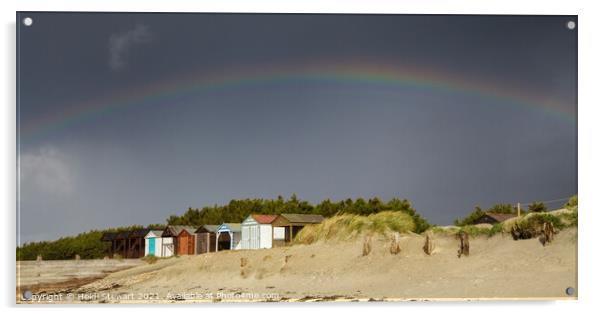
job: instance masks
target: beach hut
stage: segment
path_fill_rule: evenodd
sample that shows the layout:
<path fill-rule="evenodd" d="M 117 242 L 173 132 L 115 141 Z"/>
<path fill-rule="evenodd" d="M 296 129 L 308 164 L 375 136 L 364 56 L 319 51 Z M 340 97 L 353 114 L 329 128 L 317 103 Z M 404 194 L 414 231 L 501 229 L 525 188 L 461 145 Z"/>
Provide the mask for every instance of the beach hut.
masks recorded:
<path fill-rule="evenodd" d="M 113 253 L 113 256 L 118 255 L 122 257 L 123 258 L 127 258 L 128 254 L 129 244 L 129 236 L 131 232 L 129 231 L 124 231 L 117 233 L 114 238 L 115 245 L 115 249 Z"/>
<path fill-rule="evenodd" d="M 130 232 L 128 236 L 128 249 L 127 253 L 126 258 L 139 258 L 145 256 L 145 238 L 148 233 L 151 229 L 137 229 Z"/>
<path fill-rule="evenodd" d="M 324 219 L 323 215 L 309 214 L 281 214 L 272 222 L 273 230 L 273 246 L 280 246 L 291 242 L 300 230 L 305 226 L 311 224 L 320 224 Z"/>
<path fill-rule="evenodd" d="M 166 257 L 172 256 L 177 254 L 178 246 L 178 236 L 183 229 L 186 229 L 194 231 L 194 227 L 190 226 L 176 225 L 168 225 L 163 231 L 161 236 L 163 240 L 162 241 L 162 246 L 163 256 Z"/>
<path fill-rule="evenodd" d="M 150 255 L 158 257 L 164 257 L 163 252 L 162 237 L 161 237 L 163 230 L 150 230 L 145 237 L 145 256 L 150 256 Z"/>
<path fill-rule="evenodd" d="M 188 227 L 184 227 L 177 236 L 177 255 L 194 255 L 196 248 L 196 237 L 195 228 Z"/>
<path fill-rule="evenodd" d="M 116 252 L 116 242 L 115 238 L 118 234 L 113 232 L 107 232 L 109 233 L 104 233 L 101 237 L 101 241 L 108 243 L 110 243 L 110 246 L 108 247 L 106 251 L 106 255 L 110 258 L 112 258 L 114 253 Z"/>
<path fill-rule="evenodd" d="M 241 224 L 241 249 L 249 249 L 272 248 L 273 230 L 271 223 L 277 218 L 277 215 L 270 215 L 250 214 Z"/>
<path fill-rule="evenodd" d="M 500 213 L 490 213 L 488 212 L 483 215 L 474 221 L 473 224 L 488 224 L 495 225 L 493 224 L 501 223 L 509 219 L 516 217 L 516 215 L 514 214 Z"/>
<path fill-rule="evenodd" d="M 241 249 L 241 242 L 240 244 L 241 236 L 241 224 L 237 223 L 223 223 L 218 227 L 216 235 L 216 247 L 217 251 L 226 250 L 236 250 Z"/>
<path fill-rule="evenodd" d="M 197 240 L 197 246 L 196 253 L 199 254 L 210 252 L 216 252 L 216 236 L 217 230 L 219 226 L 217 225 L 203 225 L 196 230 Z"/>

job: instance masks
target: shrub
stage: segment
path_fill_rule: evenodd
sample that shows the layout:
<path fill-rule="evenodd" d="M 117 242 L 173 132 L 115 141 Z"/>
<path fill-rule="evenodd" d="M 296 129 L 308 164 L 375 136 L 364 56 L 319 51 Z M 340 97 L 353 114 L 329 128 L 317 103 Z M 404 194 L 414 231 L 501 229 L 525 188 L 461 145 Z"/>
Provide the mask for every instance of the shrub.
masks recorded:
<path fill-rule="evenodd" d="M 540 235 L 543 227 L 544 223 L 551 223 L 555 229 L 562 229 L 566 227 L 559 216 L 554 215 L 545 213 L 533 213 L 515 222 L 512 232 L 514 239 L 527 239 L 534 238 Z"/>
<path fill-rule="evenodd" d="M 543 202 L 532 202 L 528 207 L 528 211 L 530 212 L 534 212 L 539 213 L 548 211 L 547 210 L 547 208 Z"/>
<path fill-rule="evenodd" d="M 472 225 L 467 225 L 460 228 L 460 232 L 465 232 L 472 237 L 474 237 L 482 235 L 488 235 L 490 231 L 490 228 L 474 226 Z"/>
<path fill-rule="evenodd" d="M 496 223 L 489 229 L 488 236 L 490 237 L 496 234 L 503 232 L 503 225 L 500 223 Z"/>

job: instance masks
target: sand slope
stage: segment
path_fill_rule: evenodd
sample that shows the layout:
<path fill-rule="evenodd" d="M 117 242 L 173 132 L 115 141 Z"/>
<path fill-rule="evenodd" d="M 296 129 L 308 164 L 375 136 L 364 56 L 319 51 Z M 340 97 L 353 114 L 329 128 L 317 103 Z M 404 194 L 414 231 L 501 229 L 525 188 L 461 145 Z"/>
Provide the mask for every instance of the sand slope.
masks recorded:
<path fill-rule="evenodd" d="M 428 256 L 422 251 L 424 236 L 406 235 L 401 238 L 402 252 L 396 256 L 388 253 L 389 241 L 382 237 L 373 241 L 372 253 L 362 257 L 362 239 L 343 242 L 325 242 L 274 249 L 231 251 L 159 260 L 158 262 L 114 273 L 103 279 L 84 286 L 77 291 L 81 293 L 101 293 L 105 296 L 92 297 L 91 302 L 135 302 L 206 301 L 282 300 L 287 301 L 309 300 L 358 299 L 392 300 L 466 298 L 484 299 L 495 298 L 568 298 L 564 290 L 570 286 L 576 288 L 577 229 L 573 228 L 560 232 L 552 244 L 543 248 L 537 239 L 514 241 L 507 235 L 497 235 L 491 238 L 481 237 L 471 240 L 471 253 L 469 257 L 457 258 L 458 241 L 451 236 L 435 236 L 435 254 Z M 246 264 L 241 268 L 241 258 Z"/>

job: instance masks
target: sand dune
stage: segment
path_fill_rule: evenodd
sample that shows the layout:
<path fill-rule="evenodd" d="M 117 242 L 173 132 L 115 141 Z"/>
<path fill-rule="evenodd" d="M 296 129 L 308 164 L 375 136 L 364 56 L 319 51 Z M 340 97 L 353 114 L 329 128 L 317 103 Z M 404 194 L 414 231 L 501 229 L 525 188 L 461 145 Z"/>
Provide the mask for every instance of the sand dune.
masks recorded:
<path fill-rule="evenodd" d="M 544 247 L 535 239 L 514 241 L 507 235 L 471 239 L 470 257 L 457 258 L 458 241 L 450 236 L 436 235 L 435 240 L 435 253 L 428 257 L 422 250 L 425 237 L 413 234 L 401 236 L 401 253 L 395 255 L 389 254 L 389 242 L 385 237 L 373 240 L 372 252 L 367 256 L 362 256 L 362 238 L 344 242 L 324 242 L 273 249 L 232 251 L 167 259 L 111 274 L 105 278 L 84 286 L 76 291 L 83 299 L 92 302 L 127 303 L 154 302 L 261 301 L 350 300 L 401 300 L 424 299 L 489 299 L 530 298 L 535 299 L 576 298 L 576 292 L 571 298 L 564 293 L 567 287 L 576 288 L 577 230 L 573 228 L 560 232 L 552 244 Z"/>

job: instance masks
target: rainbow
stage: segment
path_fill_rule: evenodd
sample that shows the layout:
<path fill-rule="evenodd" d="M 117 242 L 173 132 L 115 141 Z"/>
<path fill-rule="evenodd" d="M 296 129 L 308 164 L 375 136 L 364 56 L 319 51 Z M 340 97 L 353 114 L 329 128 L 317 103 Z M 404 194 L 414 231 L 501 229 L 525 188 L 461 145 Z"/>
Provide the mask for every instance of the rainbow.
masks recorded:
<path fill-rule="evenodd" d="M 318 83 L 323 82 L 346 83 L 381 86 L 398 86 L 418 88 L 427 91 L 438 91 L 471 95 L 519 106 L 543 111 L 552 115 L 561 117 L 571 122 L 576 122 L 576 111 L 572 104 L 567 105 L 544 96 L 532 94 L 524 91 L 509 89 L 499 84 L 460 77 L 449 72 L 436 71 L 428 68 L 405 65 L 397 65 L 378 63 L 339 62 L 333 63 L 321 62 L 323 63 L 297 63 L 294 67 L 278 65 L 270 65 L 257 68 L 242 68 L 210 74 L 195 70 L 189 75 L 163 81 L 116 93 L 107 97 L 103 97 L 86 102 L 69 105 L 64 110 L 31 120 L 20 126 L 20 135 L 29 136 L 40 135 L 81 121 L 85 121 L 124 108 L 142 107 L 151 101 L 166 100 L 184 95 L 216 89 L 234 89 L 251 85 L 283 84 L 305 80 Z"/>

